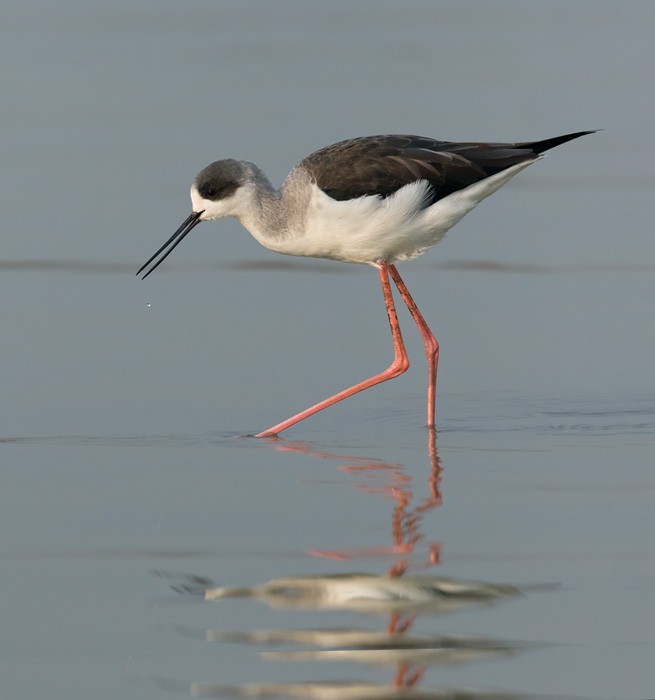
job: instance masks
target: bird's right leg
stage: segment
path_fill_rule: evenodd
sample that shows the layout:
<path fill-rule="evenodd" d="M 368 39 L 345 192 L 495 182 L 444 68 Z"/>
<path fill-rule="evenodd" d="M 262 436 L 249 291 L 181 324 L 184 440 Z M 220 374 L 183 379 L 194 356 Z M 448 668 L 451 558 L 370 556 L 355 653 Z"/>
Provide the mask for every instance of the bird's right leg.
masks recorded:
<path fill-rule="evenodd" d="M 439 353 L 439 345 L 434 335 L 430 329 L 394 265 L 390 265 L 388 269 L 395 283 L 417 326 L 424 343 L 428 367 L 428 394 L 427 427 L 433 429 L 435 425 L 436 395 L 436 384 Z"/>
<path fill-rule="evenodd" d="M 310 416 L 351 396 L 373 386 L 398 376 L 406 371 L 410 365 L 403 341 L 393 299 L 389 277 L 390 266 L 385 263 L 380 263 L 379 274 L 391 330 L 394 349 L 394 359 L 390 366 L 382 372 L 334 395 L 272 427 L 257 434 L 256 437 L 272 437 Z"/>

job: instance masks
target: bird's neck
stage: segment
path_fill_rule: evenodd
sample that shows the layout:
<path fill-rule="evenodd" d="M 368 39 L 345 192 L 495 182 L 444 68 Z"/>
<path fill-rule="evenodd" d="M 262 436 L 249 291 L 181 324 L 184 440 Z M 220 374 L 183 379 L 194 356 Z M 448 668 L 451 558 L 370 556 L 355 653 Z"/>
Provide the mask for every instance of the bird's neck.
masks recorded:
<path fill-rule="evenodd" d="M 274 187 L 262 171 L 257 168 L 253 172 L 252 180 L 244 188 L 244 201 L 236 218 L 253 236 L 259 242 L 266 247 L 276 249 L 275 242 L 281 239 L 289 232 L 292 217 L 289 208 L 288 186 L 286 182 L 280 190 Z"/>

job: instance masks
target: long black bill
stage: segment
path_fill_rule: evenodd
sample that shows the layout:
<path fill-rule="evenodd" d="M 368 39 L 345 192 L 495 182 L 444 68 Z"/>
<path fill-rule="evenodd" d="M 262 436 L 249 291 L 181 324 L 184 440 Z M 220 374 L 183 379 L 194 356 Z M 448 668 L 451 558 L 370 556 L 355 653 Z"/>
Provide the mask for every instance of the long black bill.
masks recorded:
<path fill-rule="evenodd" d="M 200 217 L 203 212 L 192 212 L 182 224 L 175 232 L 137 272 L 137 276 L 143 272 L 163 251 L 166 251 L 152 267 L 143 275 L 142 280 L 147 277 L 160 265 L 184 238 L 200 221 Z"/>

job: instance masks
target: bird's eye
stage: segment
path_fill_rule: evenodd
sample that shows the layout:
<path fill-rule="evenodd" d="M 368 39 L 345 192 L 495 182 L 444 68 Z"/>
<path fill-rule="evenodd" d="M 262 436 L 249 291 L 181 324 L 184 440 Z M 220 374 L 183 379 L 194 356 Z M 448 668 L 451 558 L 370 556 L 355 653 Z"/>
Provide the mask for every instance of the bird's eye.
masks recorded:
<path fill-rule="evenodd" d="M 229 188 L 227 185 L 208 185 L 202 188 L 201 188 L 200 192 L 204 198 L 209 200 L 216 201 L 224 197 L 228 194 Z"/>

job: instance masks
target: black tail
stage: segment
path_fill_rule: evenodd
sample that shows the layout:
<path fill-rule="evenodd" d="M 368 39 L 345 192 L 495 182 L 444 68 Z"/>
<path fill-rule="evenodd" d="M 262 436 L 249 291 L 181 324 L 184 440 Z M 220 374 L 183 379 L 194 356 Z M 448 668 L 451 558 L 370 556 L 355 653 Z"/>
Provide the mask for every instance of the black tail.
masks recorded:
<path fill-rule="evenodd" d="M 543 140 L 534 142 L 526 142 L 514 144 L 517 147 L 525 148 L 531 150 L 536 154 L 539 154 L 571 140 L 575 139 L 588 134 L 595 133 L 596 129 L 589 131 L 581 131 Z"/>

